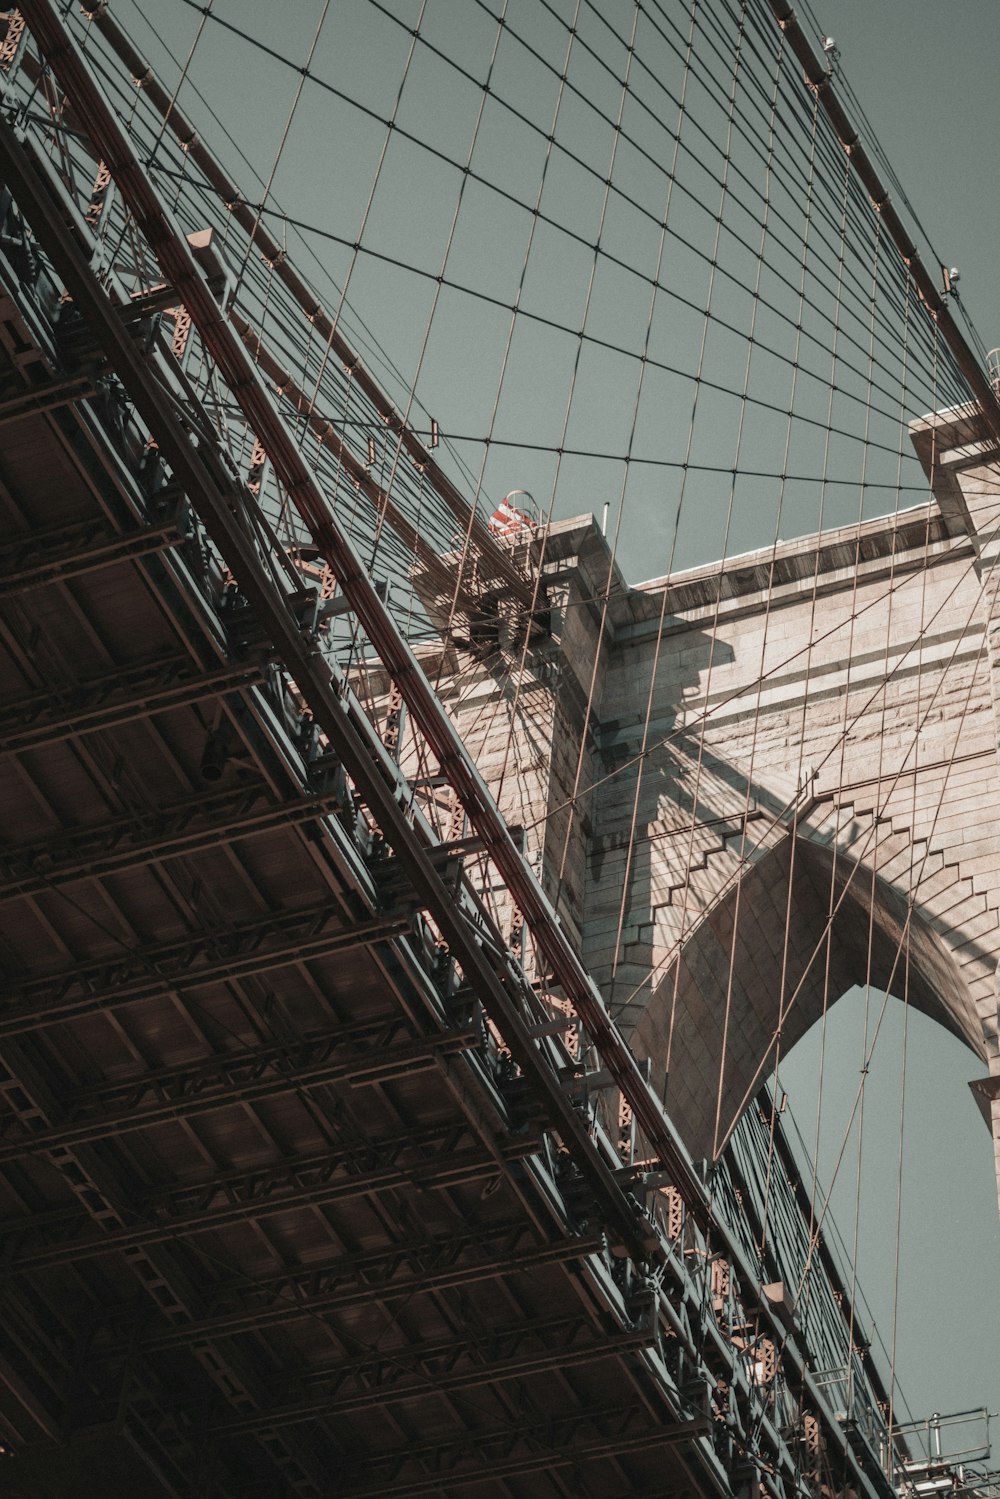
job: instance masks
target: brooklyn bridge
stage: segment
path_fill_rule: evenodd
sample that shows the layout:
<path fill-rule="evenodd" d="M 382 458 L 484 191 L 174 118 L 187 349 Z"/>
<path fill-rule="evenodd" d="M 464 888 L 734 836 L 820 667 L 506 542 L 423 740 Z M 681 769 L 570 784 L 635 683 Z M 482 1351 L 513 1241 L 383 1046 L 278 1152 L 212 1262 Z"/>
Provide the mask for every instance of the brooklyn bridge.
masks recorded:
<path fill-rule="evenodd" d="M 974 1093 L 1000 1161 L 998 640 L 1000 403 L 953 278 L 918 246 L 887 165 L 859 130 L 833 42 L 781 0 L 674 0 L 664 5 L 415 6 L 189 7 L 186 57 L 124 5 L 28 0 L 0 16 L 0 1202 L 0 1492 L 15 1499 L 436 1496 L 440 1499 L 885 1499 L 943 1492 L 996 1499 L 986 1414 L 905 1410 L 891 1345 L 876 1343 L 808 1150 L 790 1128 L 780 1069 L 789 1051 L 859 985 L 872 1047 L 887 1004 L 920 1011 L 967 1045 Z M 248 90 L 237 141 L 198 86 L 229 59 Z"/>

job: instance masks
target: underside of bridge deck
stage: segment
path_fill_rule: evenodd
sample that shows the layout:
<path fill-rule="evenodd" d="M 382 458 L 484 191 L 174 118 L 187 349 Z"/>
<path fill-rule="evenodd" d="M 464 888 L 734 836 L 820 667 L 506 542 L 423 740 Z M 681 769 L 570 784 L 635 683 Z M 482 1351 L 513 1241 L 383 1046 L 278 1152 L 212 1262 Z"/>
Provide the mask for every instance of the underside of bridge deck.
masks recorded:
<path fill-rule="evenodd" d="M 2 1012 L 3 1394 L 7 1494 L 186 1494 L 462 1492 L 568 1493 L 581 1471 L 603 1492 L 677 1492 L 688 1480 L 676 1447 L 706 1425 L 666 1410 L 642 1359 L 650 1335 L 611 1316 L 582 1262 L 605 1259 L 603 1236 L 563 1218 L 522 1163 L 540 1149 L 537 1125 L 512 1126 L 502 1098 L 503 1068 L 467 995 L 446 996 L 435 939 L 412 893 L 407 898 L 331 757 L 316 753 L 270 643 L 244 643 L 234 591 L 206 567 L 202 532 L 139 432 L 117 451 L 101 423 L 124 418 L 110 390 L 78 400 L 101 372 L 66 379 L 17 310 L 9 259 L 2 313 L 4 427 L 0 474 L 2 531 L 0 816 L 5 839 L 0 914 L 5 989 Z"/>
<path fill-rule="evenodd" d="M 0 1438 L 4 1493 L 22 1499 L 100 1496 L 454 1495 L 458 1499 L 766 1494 L 888 1493 L 870 1428 L 836 1416 L 789 1310 L 772 1250 L 757 1253 L 738 1178 L 719 1177 L 710 1195 L 646 1084 L 631 1096 L 657 1149 L 622 1154 L 594 1109 L 587 1080 L 643 1078 L 603 1010 L 566 1037 L 566 998 L 545 974 L 531 982 L 462 869 L 471 840 L 441 838 L 331 653 L 319 593 L 276 540 L 161 334 L 162 283 L 134 306 L 94 248 L 58 173 L 6 116 L 0 126 L 0 668 L 0 1255 Z M 834 1287 L 829 1316 L 861 1381 L 864 1358 Z M 457 748 L 445 770 L 478 796 L 471 769 Z"/>

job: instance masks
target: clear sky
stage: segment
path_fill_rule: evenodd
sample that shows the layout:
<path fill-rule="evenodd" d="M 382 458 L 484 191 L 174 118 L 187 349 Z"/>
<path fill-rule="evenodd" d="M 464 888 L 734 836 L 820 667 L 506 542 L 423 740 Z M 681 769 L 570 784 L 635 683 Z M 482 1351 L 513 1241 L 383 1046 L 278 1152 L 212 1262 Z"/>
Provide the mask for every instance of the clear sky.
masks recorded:
<path fill-rule="evenodd" d="M 839 44 L 840 64 L 943 262 L 961 269 L 960 294 L 988 349 L 1000 343 L 1000 317 L 997 302 L 997 248 L 1000 243 L 1000 200 L 993 177 L 996 140 L 997 66 L 1000 55 L 1000 10 L 992 0 L 829 0 L 810 0 L 817 21 Z"/>

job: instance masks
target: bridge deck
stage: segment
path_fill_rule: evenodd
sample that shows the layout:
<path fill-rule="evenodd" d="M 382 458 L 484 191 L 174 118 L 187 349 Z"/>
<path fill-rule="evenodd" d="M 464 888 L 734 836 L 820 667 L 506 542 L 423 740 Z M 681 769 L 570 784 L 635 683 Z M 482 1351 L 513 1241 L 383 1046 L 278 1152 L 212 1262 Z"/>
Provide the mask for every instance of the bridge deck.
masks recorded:
<path fill-rule="evenodd" d="M 835 1304 L 811 1349 L 791 1319 L 774 1247 L 764 1256 L 737 1189 L 712 1200 L 591 985 L 600 1046 L 581 1024 L 573 1051 L 461 869 L 467 845 L 436 833 L 329 647 L 321 599 L 276 541 L 195 387 L 161 335 L 162 284 L 133 305 L 44 149 L 2 119 L 0 154 L 11 192 L 0 197 L 0 958 L 0 1238 L 5 1267 L 0 1348 L 0 1430 L 8 1492 L 50 1499 L 62 1494 L 267 1495 L 642 1496 L 741 1492 L 750 1482 L 778 1499 L 846 1484 L 863 1496 L 888 1494 L 874 1428 L 838 1415 L 814 1376 L 815 1347 L 842 1349 L 849 1390 L 863 1383 L 850 1308 Z M 661 1152 L 624 1160 L 598 1118 L 587 1086 L 623 1070 Z M 220 351 L 228 336 L 208 281 L 189 274 L 184 301 L 207 305 Z M 376 625 L 381 607 L 366 574 L 350 579 Z M 467 754 L 455 749 L 454 779 L 479 794 Z M 26 8 L 43 34 L 53 15 L 39 2 Z M 72 119 L 93 127 L 82 94 Z M 418 694 L 445 718 L 422 677 Z"/>
<path fill-rule="evenodd" d="M 600 1493 L 678 1492 L 685 1470 L 672 1445 L 697 1426 L 676 1427 L 645 1364 L 649 1334 L 612 1315 L 618 1294 L 599 1233 L 569 1231 L 541 1168 L 537 1119 L 512 1127 L 499 1090 L 504 1070 L 467 995 L 447 1010 L 436 987 L 434 936 L 358 810 L 335 763 L 316 749 L 274 656 L 218 570 L 207 569 L 204 536 L 174 488 L 155 489 L 158 464 L 109 390 L 85 403 L 57 390 L 52 356 L 7 294 L 2 303 L 4 429 L 0 476 L 3 528 L 0 813 L 4 834 L 0 939 L 7 982 L 2 1010 L 4 1353 L 1 1417 L 8 1443 L 25 1449 L 8 1463 L 9 1492 L 55 1493 L 87 1463 L 96 1491 L 141 1483 L 143 1493 L 191 1493 L 210 1453 L 219 1493 L 344 1493 L 564 1494 L 583 1472 Z"/>

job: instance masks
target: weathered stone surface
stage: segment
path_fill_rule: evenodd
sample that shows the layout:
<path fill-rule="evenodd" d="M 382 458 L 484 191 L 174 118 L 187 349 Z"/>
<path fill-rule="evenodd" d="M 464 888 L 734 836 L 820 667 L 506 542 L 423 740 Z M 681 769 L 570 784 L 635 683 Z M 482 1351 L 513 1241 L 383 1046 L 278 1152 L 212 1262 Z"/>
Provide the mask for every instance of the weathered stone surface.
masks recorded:
<path fill-rule="evenodd" d="M 804 539 L 628 589 L 591 518 L 555 524 L 537 543 L 553 609 L 553 639 L 520 662 L 451 659 L 443 682 L 445 697 L 510 821 L 520 824 L 549 894 L 638 1053 L 651 1059 L 652 1074 L 695 1156 L 711 1156 L 781 1055 L 852 984 L 870 982 L 916 1005 L 963 1039 L 991 1071 L 980 1098 L 1000 1132 L 996 970 L 1000 949 L 1000 785 L 995 704 L 1000 700 L 1000 479 L 974 414 L 963 410 L 926 418 L 911 429 L 934 499 L 899 515 Z"/>

